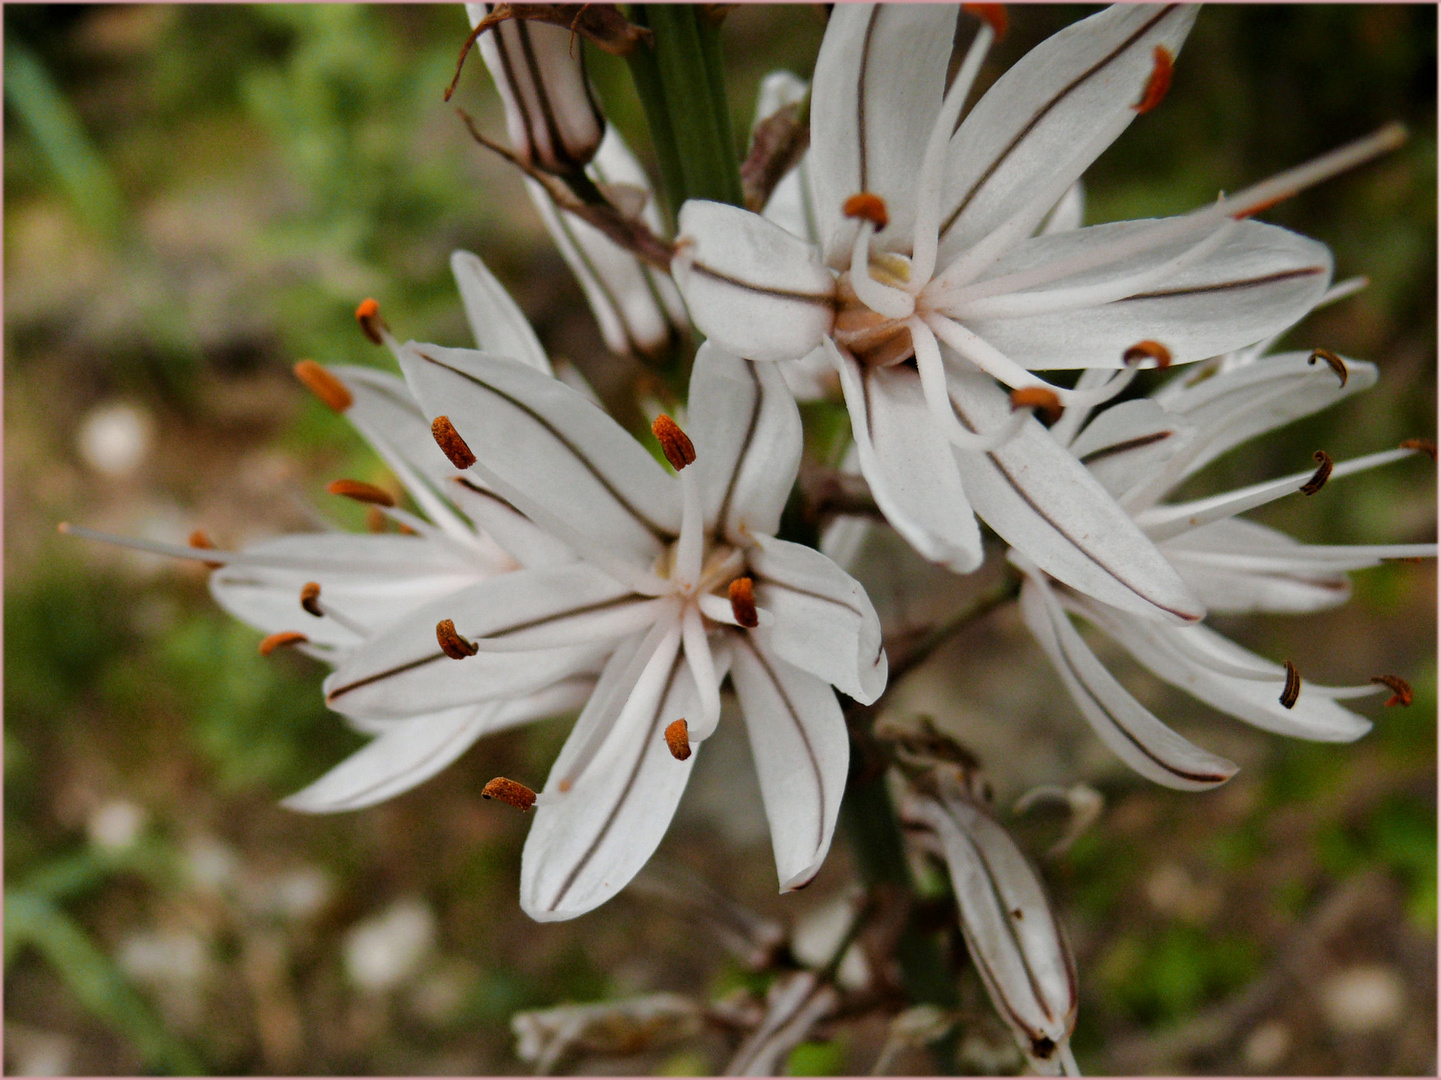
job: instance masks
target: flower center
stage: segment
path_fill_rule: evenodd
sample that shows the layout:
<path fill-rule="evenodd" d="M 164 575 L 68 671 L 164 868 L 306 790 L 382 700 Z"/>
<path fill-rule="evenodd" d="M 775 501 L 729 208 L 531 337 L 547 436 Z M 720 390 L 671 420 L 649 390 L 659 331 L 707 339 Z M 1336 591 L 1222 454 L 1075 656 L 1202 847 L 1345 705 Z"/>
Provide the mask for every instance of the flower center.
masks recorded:
<path fill-rule="evenodd" d="M 850 350 L 861 362 L 877 366 L 889 366 L 902 362 L 914 354 L 910 333 L 903 320 L 892 318 L 874 310 L 858 296 L 852 282 L 852 271 L 846 271 L 840 274 L 837 284 L 837 315 L 833 333 L 836 343 Z M 903 256 L 885 252 L 871 255 L 868 270 L 872 280 L 897 288 L 906 288 L 910 280 L 910 261 Z"/>

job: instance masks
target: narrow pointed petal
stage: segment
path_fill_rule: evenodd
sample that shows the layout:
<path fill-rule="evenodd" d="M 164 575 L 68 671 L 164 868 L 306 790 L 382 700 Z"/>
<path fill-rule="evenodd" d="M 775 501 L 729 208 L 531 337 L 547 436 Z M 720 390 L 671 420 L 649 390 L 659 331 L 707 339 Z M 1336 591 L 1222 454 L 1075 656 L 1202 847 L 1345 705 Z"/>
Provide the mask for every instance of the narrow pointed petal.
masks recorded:
<path fill-rule="evenodd" d="M 402 368 L 427 413 L 448 416 L 479 461 L 473 468 L 519 510 L 585 557 L 611 567 L 622 564 L 644 572 L 680 528 L 680 500 L 677 484 L 633 438 L 600 409 L 562 383 L 515 362 L 473 351 L 409 344 L 401 349 Z"/>
<path fill-rule="evenodd" d="M 1079 228 L 1083 225 L 1085 204 L 1083 183 L 1079 180 L 1070 186 L 1045 219 L 1038 231 L 1042 234 L 1067 231 Z"/>
<path fill-rule="evenodd" d="M 1107 671 L 1086 644 L 1046 585 L 1029 576 L 1022 588 L 1020 603 L 1021 616 L 1051 661 L 1073 699 L 1102 741 L 1133 769 L 1150 780 L 1178 790 L 1205 790 L 1225 782 L 1238 770 L 1236 765 L 1187 741 L 1150 713 Z M 1160 625 L 1147 623 L 1144 629 L 1152 632 Z"/>
<path fill-rule="evenodd" d="M 664 837 L 698 754 L 679 762 L 672 756 L 663 737 L 664 728 L 675 719 L 696 713 L 701 703 L 694 682 L 678 648 L 679 630 L 667 636 L 650 657 L 598 754 L 568 793 L 556 793 L 554 801 L 539 807 L 522 856 L 521 901 L 524 911 L 539 922 L 572 918 L 599 906 L 625 886 L 644 865 Z"/>
<path fill-rule="evenodd" d="M 576 712 L 584 707 L 594 690 L 597 679 L 588 674 L 561 680 L 533 693 L 486 703 L 486 707 L 494 706 L 493 726 L 487 729 L 487 733 L 534 720 L 556 717 Z M 401 718 L 345 715 L 345 719 L 350 726 L 363 733 L 381 735 L 412 719 L 408 716 Z"/>
<path fill-rule="evenodd" d="M 1030 420 L 1010 443 L 987 453 L 956 452 L 956 458 L 969 496 L 980 517 L 1014 547 L 1035 562 L 1044 572 L 1101 601 L 1152 619 L 1191 623 L 1204 616 L 1204 608 L 1164 557 L 1094 477 L 1035 420 Z M 987 376 L 953 369 L 949 378 L 953 402 L 962 421 L 974 430 L 992 430 L 1010 414 L 1008 398 Z"/>
<path fill-rule="evenodd" d="M 826 342 L 840 376 L 858 453 L 859 465 L 886 520 L 925 557 L 962 574 L 976 570 L 983 558 L 980 533 L 948 440 L 932 420 L 921 390 L 919 376 L 906 367 L 879 369 L 858 363 L 854 357 Z"/>
<path fill-rule="evenodd" d="M 942 218 L 942 264 L 1011 216 L 1040 187 L 1077 180 L 1096 156 L 1074 157 L 1078 131 L 1101 133 L 1096 154 L 1125 129 L 1137 114 L 1134 106 L 1143 98 L 1155 66 L 1155 49 L 1160 45 L 1176 56 L 1197 14 L 1194 6 L 1114 5 L 1057 33 L 1032 50 L 1003 75 L 969 113 L 951 141 Z"/>
<path fill-rule="evenodd" d="M 508 725 L 497 722 L 501 703 L 484 703 L 409 718 L 395 724 L 303 790 L 282 801 L 283 807 L 309 813 L 326 813 L 355 810 L 374 805 L 411 789 L 453 763 L 479 736 Z"/>
<path fill-rule="evenodd" d="M 547 375 L 552 374 L 550 362 L 528 320 L 505 289 L 478 257 L 468 251 L 458 250 L 451 255 L 451 267 L 461 295 L 466 316 L 479 349 L 519 361 Z"/>
<path fill-rule="evenodd" d="M 835 282 L 831 273 L 819 263 L 813 246 L 760 216 L 719 203 L 690 199 L 681 209 L 678 222 L 678 253 L 671 270 L 698 329 L 727 352 L 749 360 L 768 361 L 794 360 L 812 351 L 833 327 Z"/>
<path fill-rule="evenodd" d="M 749 555 L 758 605 L 770 612 L 775 621 L 752 632 L 762 647 L 835 686 L 866 705 L 875 700 L 886 686 L 887 662 L 881 640 L 879 620 L 863 589 L 855 580 L 815 549 L 761 535 Z"/>
<path fill-rule="evenodd" d="M 708 340 L 697 353 L 690 386 L 688 428 L 698 456 L 692 467 L 699 471 L 706 529 L 719 532 L 737 543 L 747 543 L 752 535 L 774 535 L 795 478 L 802 450 L 801 419 L 794 400 L 775 365 L 754 364 L 726 354 Z"/>
<path fill-rule="evenodd" d="M 1069 449 L 1110 494 L 1118 497 L 1153 474 L 1175 454 L 1186 449 L 1193 432 L 1192 426 L 1182 416 L 1168 411 L 1151 399 L 1138 399 L 1120 403 L 1098 414 L 1072 442 Z"/>
<path fill-rule="evenodd" d="M 1304 558 L 1305 546 L 1285 534 L 1258 523 L 1233 518 L 1203 526 L 1161 544 L 1163 552 L 1214 614 L 1237 614 L 1260 612 L 1301 614 L 1343 605 L 1351 596 L 1351 583 L 1343 570 L 1357 568 L 1353 563 L 1338 568 L 1319 559 L 1309 568 L 1256 569 L 1228 556 L 1239 549 L 1252 553 L 1269 551 L 1279 558 Z"/>
<path fill-rule="evenodd" d="M 426 417 L 403 379 L 378 369 L 339 365 L 325 368 L 346 386 L 354 400 L 344 415 L 372 445 L 381 439 L 419 474 L 438 487 L 456 470 L 436 444 L 430 430 L 430 418 Z"/>
<path fill-rule="evenodd" d="M 459 508 L 520 565 L 528 567 L 551 566 L 575 560 L 577 556 L 569 547 L 532 522 L 501 496 L 480 484 L 467 473 L 452 476 L 446 491 Z"/>
<path fill-rule="evenodd" d="M 733 635 L 731 677 L 744 715 L 771 834 L 781 892 L 803 887 L 817 874 L 831 844 L 847 773 L 850 747 L 845 722 L 833 690 L 824 681 L 794 667 L 767 651 L 753 635 Z"/>

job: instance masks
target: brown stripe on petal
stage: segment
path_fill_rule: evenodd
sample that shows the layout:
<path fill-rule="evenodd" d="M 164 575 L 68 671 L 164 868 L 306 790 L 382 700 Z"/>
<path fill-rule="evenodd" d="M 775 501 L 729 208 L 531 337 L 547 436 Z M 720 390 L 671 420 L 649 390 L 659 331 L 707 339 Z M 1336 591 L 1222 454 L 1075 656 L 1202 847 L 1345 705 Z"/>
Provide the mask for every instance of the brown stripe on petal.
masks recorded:
<path fill-rule="evenodd" d="M 889 220 L 886 204 L 880 196 L 870 192 L 862 191 L 847 198 L 844 202 L 842 208 L 844 216 L 872 222 L 878 230 L 885 228 Z"/>
<path fill-rule="evenodd" d="M 673 468 L 679 471 L 695 461 L 696 455 L 692 442 L 680 427 L 667 415 L 663 413 L 657 416 L 652 425 L 652 432 L 660 444 L 666 458 Z"/>
<path fill-rule="evenodd" d="M 1174 57 L 1164 45 L 1156 45 L 1153 54 L 1154 66 L 1141 100 L 1131 107 L 1139 114 L 1147 113 L 1160 104 L 1171 86 L 1174 69 Z"/>
<path fill-rule="evenodd" d="M 372 298 L 367 298 L 358 305 L 355 314 L 356 319 L 366 336 L 373 344 L 380 345 L 384 343 L 383 331 L 387 330 L 379 315 L 378 302 Z"/>
<path fill-rule="evenodd" d="M 360 502 L 392 508 L 395 504 L 394 496 L 382 489 L 372 484 L 350 479 L 338 479 L 327 485 L 327 490 L 330 494 L 346 497 Z"/>
<path fill-rule="evenodd" d="M 759 625 L 758 615 L 755 603 L 753 581 L 748 577 L 740 577 L 730 582 L 729 595 L 733 615 L 741 626 L 753 629 Z"/>
<path fill-rule="evenodd" d="M 1043 387 L 1034 386 L 1015 389 L 1010 392 L 1011 411 L 1023 408 L 1033 408 L 1049 423 L 1054 424 L 1061 416 L 1063 409 L 1059 396 L 1053 391 Z"/>
<path fill-rule="evenodd" d="M 1293 708 L 1301 690 L 1301 678 L 1295 664 L 1289 660 L 1284 661 L 1286 671 L 1285 682 L 1279 701 L 1282 706 L 1287 709 Z"/>
<path fill-rule="evenodd" d="M 528 787 L 516 781 L 503 777 L 496 777 L 487 783 L 481 791 L 482 798 L 499 800 L 524 812 L 529 810 L 536 802 L 536 793 Z"/>
<path fill-rule="evenodd" d="M 1318 461 L 1318 467 L 1310 480 L 1299 489 L 1305 495 L 1310 496 L 1318 492 L 1326 483 L 1333 469 L 1333 462 L 1330 456 L 1323 450 L 1317 450 L 1313 455 L 1313 460 Z"/>
<path fill-rule="evenodd" d="M 475 463 L 477 459 L 466 443 L 456 430 L 447 416 L 441 415 L 432 420 L 431 431 L 435 442 L 454 466 L 461 470 L 467 469 Z"/>
<path fill-rule="evenodd" d="M 1008 29 L 1008 13 L 1005 5 L 1001 3 L 965 3 L 961 5 L 963 11 L 981 19 L 990 25 L 997 42 L 1003 39 Z"/>
<path fill-rule="evenodd" d="M 258 651 L 261 656 L 268 656 L 277 648 L 304 643 L 309 640 L 306 635 L 293 631 L 282 631 L 268 636 L 259 643 Z"/>
<path fill-rule="evenodd" d="M 1383 704 L 1387 707 L 1400 706 L 1411 706 L 1413 699 L 1413 693 L 1409 684 L 1398 676 L 1390 675 L 1378 675 L 1370 678 L 1369 682 L 1385 686 L 1393 691 L 1393 695 Z"/>
<path fill-rule="evenodd" d="M 353 397 L 350 391 L 340 380 L 321 365 L 311 359 L 303 359 L 294 365 L 293 371 L 298 380 L 327 406 L 337 413 L 344 413 L 353 403 Z"/>
<path fill-rule="evenodd" d="M 1348 370 L 1344 362 L 1337 354 L 1325 349 L 1317 348 L 1312 351 L 1307 364 L 1315 365 L 1318 360 L 1324 360 L 1336 374 L 1339 378 L 1341 387 L 1345 387 L 1348 380 Z"/>
<path fill-rule="evenodd" d="M 475 643 L 468 641 L 459 635 L 455 628 L 453 620 L 445 619 L 438 622 L 436 628 L 436 635 L 438 643 L 445 655 L 453 659 L 462 660 L 474 655 L 478 652 L 478 647 Z"/>
<path fill-rule="evenodd" d="M 325 614 L 319 605 L 320 585 L 315 582 L 309 582 L 303 586 L 300 596 L 300 602 L 303 609 L 313 616 L 320 618 Z"/>
<path fill-rule="evenodd" d="M 1156 369 L 1166 369 L 1172 364 L 1172 354 L 1166 346 L 1154 340 L 1147 339 L 1138 342 L 1125 350 L 1122 356 L 1123 362 L 1128 366 L 1139 363 L 1146 359 L 1154 360 Z"/>
<path fill-rule="evenodd" d="M 664 738 L 670 753 L 676 760 L 681 761 L 687 760 L 692 753 L 688 737 L 688 727 L 686 719 L 682 718 L 668 724 L 664 731 Z"/>
<path fill-rule="evenodd" d="M 1414 450 L 1426 454 L 1433 462 L 1437 460 L 1437 444 L 1431 440 L 1419 438 L 1408 438 L 1399 444 L 1400 448 Z"/>

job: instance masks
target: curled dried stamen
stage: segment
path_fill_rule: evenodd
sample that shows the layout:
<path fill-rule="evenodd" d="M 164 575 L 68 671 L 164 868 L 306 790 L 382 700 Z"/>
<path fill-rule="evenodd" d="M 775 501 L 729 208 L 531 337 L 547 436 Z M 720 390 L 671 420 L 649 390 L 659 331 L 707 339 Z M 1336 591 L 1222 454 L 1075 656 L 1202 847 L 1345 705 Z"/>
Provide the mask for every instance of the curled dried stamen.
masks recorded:
<path fill-rule="evenodd" d="M 324 612 L 319 605 L 320 585 L 315 582 L 309 582 L 303 586 L 300 597 L 300 602 L 303 609 L 313 616 L 318 618 L 324 616 Z"/>
<path fill-rule="evenodd" d="M 497 799 L 524 812 L 530 809 L 536 802 L 536 792 L 519 782 L 503 777 L 497 777 L 488 782 L 482 790 L 481 794 L 484 799 Z"/>
<path fill-rule="evenodd" d="M 1146 339 L 1136 343 L 1125 350 L 1122 357 L 1124 363 L 1128 366 L 1138 364 L 1147 358 L 1153 360 L 1157 369 L 1166 369 L 1172 364 L 1172 355 L 1169 349 L 1161 343 L 1150 339 Z"/>
<path fill-rule="evenodd" d="M 679 472 L 694 461 L 696 456 L 692 442 L 679 426 L 667 415 L 662 413 L 657 416 L 652 425 L 652 430 L 671 466 Z"/>
<path fill-rule="evenodd" d="M 1157 45 L 1153 52 L 1154 66 L 1141 100 L 1131 107 L 1139 114 L 1147 113 L 1161 103 L 1170 87 L 1174 69 L 1174 56 L 1164 45 Z"/>
<path fill-rule="evenodd" d="M 1390 675 L 1380 675 L 1369 678 L 1371 683 L 1383 685 L 1393 691 L 1393 695 L 1383 704 L 1387 707 L 1402 706 L 1411 706 L 1413 699 L 1413 693 L 1409 684 L 1398 676 Z"/>
<path fill-rule="evenodd" d="M 669 724 L 664 731 L 664 737 L 670 753 L 677 761 L 683 761 L 689 758 L 692 753 L 688 737 L 688 727 L 686 719 L 682 718 Z"/>
<path fill-rule="evenodd" d="M 446 415 L 440 415 L 433 420 L 431 428 L 433 439 L 453 465 L 460 470 L 464 470 L 475 464 L 477 459 Z"/>
<path fill-rule="evenodd" d="M 387 329 L 379 315 L 378 302 L 372 298 L 367 298 L 358 305 L 355 314 L 356 319 L 366 336 L 373 344 L 380 345 L 384 343 L 384 333 Z"/>
<path fill-rule="evenodd" d="M 1011 407 L 1012 411 L 1022 408 L 1032 408 L 1037 412 L 1049 423 L 1055 423 L 1061 416 L 1063 408 L 1060 398 L 1055 392 L 1044 387 L 1032 386 L 1012 390 L 1010 394 Z"/>
<path fill-rule="evenodd" d="M 1332 471 L 1333 465 L 1331 457 L 1323 450 L 1318 450 L 1313 455 L 1313 459 L 1319 463 L 1318 467 L 1310 480 L 1299 489 L 1303 494 L 1309 496 L 1315 494 L 1324 486 Z"/>
<path fill-rule="evenodd" d="M 1400 442 L 1400 448 L 1416 450 L 1426 454 L 1433 462 L 1437 460 L 1437 444 L 1431 440 L 1418 438 L 1409 438 Z"/>
<path fill-rule="evenodd" d="M 1008 13 L 1005 5 L 1000 3 L 966 3 L 961 5 L 962 10 L 981 19 L 990 25 L 995 37 L 996 41 L 1003 40 L 1008 27 Z"/>
<path fill-rule="evenodd" d="M 728 590 L 733 614 L 738 624 L 747 628 L 754 628 L 760 625 L 754 597 L 753 580 L 748 577 L 740 577 L 731 582 Z"/>
<path fill-rule="evenodd" d="M 294 365 L 293 371 L 298 380 L 327 406 L 337 413 L 344 413 L 353 403 L 353 396 L 347 387 L 335 376 L 314 360 L 304 359 Z"/>
<path fill-rule="evenodd" d="M 884 200 L 879 196 L 870 192 L 861 192 L 847 198 L 843 204 L 843 213 L 846 217 L 855 218 L 872 222 L 878 230 L 885 228 L 889 220 L 888 211 Z"/>
<path fill-rule="evenodd" d="M 1338 376 L 1341 387 L 1346 387 L 1349 375 L 1348 370 L 1343 360 L 1337 354 L 1325 349 L 1317 348 L 1312 351 L 1307 363 L 1314 366 L 1319 359 L 1325 361 Z"/>
<path fill-rule="evenodd" d="M 260 656 L 268 656 L 277 648 L 304 643 L 309 640 L 306 635 L 293 631 L 282 631 L 268 636 L 261 641 L 258 648 Z"/>
<path fill-rule="evenodd" d="M 331 494 L 346 497 L 360 502 L 387 507 L 393 507 L 396 501 L 388 492 L 372 484 L 350 479 L 338 479 L 327 485 L 327 491 Z"/>
<path fill-rule="evenodd" d="M 1301 678 L 1295 664 L 1289 660 L 1285 660 L 1286 675 L 1284 687 L 1279 699 L 1280 704 L 1287 709 L 1293 708 L 1301 690 Z"/>
<path fill-rule="evenodd" d="M 214 545 L 203 531 L 195 530 L 189 536 L 188 541 L 189 547 L 201 549 L 214 549 Z M 210 569 L 219 569 L 226 564 L 219 562 L 203 561 L 203 565 Z"/>
<path fill-rule="evenodd" d="M 456 630 L 453 621 L 449 619 L 444 619 L 437 623 L 436 630 L 437 641 L 443 653 L 453 659 L 462 660 L 474 655 L 478 652 L 478 646 L 460 636 Z"/>

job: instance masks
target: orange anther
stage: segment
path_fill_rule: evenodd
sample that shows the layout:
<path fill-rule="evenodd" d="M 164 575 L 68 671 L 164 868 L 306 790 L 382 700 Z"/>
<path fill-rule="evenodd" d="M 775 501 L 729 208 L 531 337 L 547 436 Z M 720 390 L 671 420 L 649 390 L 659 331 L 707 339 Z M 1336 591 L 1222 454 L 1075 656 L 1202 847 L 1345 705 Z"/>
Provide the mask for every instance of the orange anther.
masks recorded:
<path fill-rule="evenodd" d="M 536 801 L 536 792 L 522 784 L 504 777 L 497 777 L 488 782 L 481 791 L 482 797 L 486 799 L 496 799 L 523 811 L 529 810 Z"/>
<path fill-rule="evenodd" d="M 1161 343 L 1150 339 L 1146 339 L 1136 343 L 1125 350 L 1122 357 L 1124 363 L 1128 366 L 1139 363 L 1146 359 L 1154 360 L 1154 366 L 1158 369 L 1168 368 L 1172 362 L 1172 355 L 1169 349 Z"/>
<path fill-rule="evenodd" d="M 1174 56 L 1164 45 L 1156 45 L 1153 54 L 1153 69 L 1141 100 L 1131 107 L 1140 115 L 1152 110 L 1163 100 L 1171 85 L 1174 68 Z"/>
<path fill-rule="evenodd" d="M 1313 459 L 1319 463 L 1318 467 L 1310 480 L 1299 489 L 1306 496 L 1314 495 L 1324 486 L 1332 471 L 1333 465 L 1331 457 L 1323 450 L 1318 450 L 1313 455 Z"/>
<path fill-rule="evenodd" d="M 729 597 L 734 617 L 739 625 L 749 628 L 756 628 L 759 624 L 758 614 L 756 609 L 752 579 L 748 577 L 741 577 L 733 580 L 729 587 Z"/>
<path fill-rule="evenodd" d="M 436 635 L 439 646 L 444 654 L 453 659 L 462 660 L 474 655 L 478 652 L 478 646 L 460 636 L 456 630 L 453 621 L 449 619 L 439 621 L 436 627 Z"/>
<path fill-rule="evenodd" d="M 386 328 L 379 315 L 378 302 L 372 298 L 367 298 L 360 303 L 356 309 L 355 316 L 362 330 L 370 341 L 377 345 L 384 344 L 384 332 Z"/>
<path fill-rule="evenodd" d="M 989 24 L 997 41 L 1003 40 L 1008 27 L 1008 13 L 1005 5 L 1000 3 L 965 3 L 961 5 L 962 10 L 983 20 Z"/>
<path fill-rule="evenodd" d="M 683 761 L 689 758 L 692 752 L 689 742 L 687 721 L 683 717 L 667 725 L 664 731 L 664 737 L 669 751 L 676 760 Z"/>
<path fill-rule="evenodd" d="M 1289 660 L 1284 661 L 1286 672 L 1285 683 L 1279 701 L 1286 709 L 1291 709 L 1295 704 L 1301 690 L 1301 678 L 1295 664 Z"/>
<path fill-rule="evenodd" d="M 340 380 L 321 365 L 313 360 L 305 359 L 294 365 L 293 371 L 296 376 L 314 395 L 335 412 L 343 414 L 353 403 L 353 397 L 349 389 Z"/>
<path fill-rule="evenodd" d="M 193 548 L 204 549 L 214 549 L 214 545 L 202 530 L 194 530 L 188 538 L 188 545 Z M 210 569 L 219 569 L 226 564 L 219 562 L 203 561 L 203 565 Z"/>
<path fill-rule="evenodd" d="M 1344 362 L 1337 354 L 1325 349 L 1318 348 L 1313 350 L 1308 360 L 1308 364 L 1315 365 L 1318 360 L 1324 360 L 1336 374 L 1339 378 L 1341 387 L 1345 387 L 1348 380 L 1348 370 Z"/>
<path fill-rule="evenodd" d="M 346 497 L 361 502 L 387 507 L 393 507 L 396 501 L 391 494 L 374 485 L 350 479 L 338 479 L 327 485 L 327 491 L 331 494 Z"/>
<path fill-rule="evenodd" d="M 889 220 L 888 212 L 885 202 L 880 196 L 870 192 L 861 192 L 847 198 L 843 204 L 843 213 L 846 217 L 855 218 L 872 222 L 878 230 L 885 228 Z"/>
<path fill-rule="evenodd" d="M 1431 440 L 1418 438 L 1409 438 L 1400 442 L 1400 448 L 1414 450 L 1426 454 L 1433 462 L 1437 460 L 1437 444 Z"/>
<path fill-rule="evenodd" d="M 259 643 L 259 655 L 268 656 L 277 648 L 294 645 L 308 641 L 307 635 L 293 631 L 282 631 L 268 636 Z"/>
<path fill-rule="evenodd" d="M 318 617 L 324 617 L 324 612 L 319 605 L 319 599 L 321 590 L 319 584 L 315 582 L 309 582 L 303 586 L 300 596 L 300 602 L 303 609 L 313 616 Z"/>
<path fill-rule="evenodd" d="M 376 534 L 385 533 L 387 528 L 388 519 L 379 506 L 372 505 L 367 508 L 365 519 L 365 527 L 368 532 Z"/>
<path fill-rule="evenodd" d="M 652 432 L 660 444 L 666 458 L 673 468 L 680 471 L 695 460 L 696 456 L 692 442 L 679 426 L 666 414 L 658 414 L 652 425 Z"/>
<path fill-rule="evenodd" d="M 1370 682 L 1385 686 L 1393 691 L 1393 695 L 1383 704 L 1387 707 L 1400 706 L 1411 706 L 1413 699 L 1413 693 L 1409 684 L 1398 676 L 1390 675 L 1371 676 Z"/>
<path fill-rule="evenodd" d="M 456 430 L 447 416 L 441 415 L 433 420 L 431 429 L 434 440 L 449 460 L 457 469 L 464 470 L 476 463 L 476 457 Z"/>
<path fill-rule="evenodd" d="M 1032 408 L 1050 423 L 1055 423 L 1062 414 L 1063 407 L 1059 397 L 1055 392 L 1044 387 L 1034 386 L 1011 390 L 1010 399 L 1012 411 L 1022 408 Z"/>

